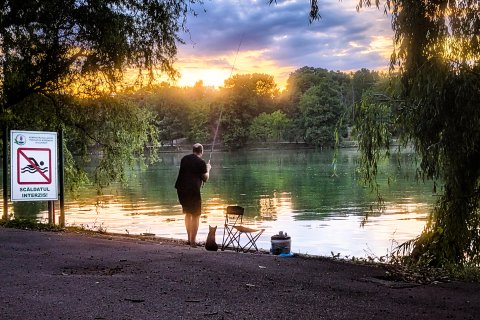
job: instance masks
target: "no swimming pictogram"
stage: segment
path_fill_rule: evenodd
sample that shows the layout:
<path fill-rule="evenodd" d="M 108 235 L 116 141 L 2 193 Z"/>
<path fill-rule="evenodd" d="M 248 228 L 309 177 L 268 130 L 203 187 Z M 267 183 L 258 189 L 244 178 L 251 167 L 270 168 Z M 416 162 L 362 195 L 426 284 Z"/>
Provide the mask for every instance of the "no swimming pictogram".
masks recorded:
<path fill-rule="evenodd" d="M 52 161 L 51 150 L 47 148 L 17 148 L 17 183 L 21 185 L 24 184 L 52 184 L 52 171 L 51 167 Z"/>
<path fill-rule="evenodd" d="M 57 162 L 57 132 L 10 130 L 11 161 L 11 201 L 46 201 L 58 199 L 57 180 L 58 173 Z"/>

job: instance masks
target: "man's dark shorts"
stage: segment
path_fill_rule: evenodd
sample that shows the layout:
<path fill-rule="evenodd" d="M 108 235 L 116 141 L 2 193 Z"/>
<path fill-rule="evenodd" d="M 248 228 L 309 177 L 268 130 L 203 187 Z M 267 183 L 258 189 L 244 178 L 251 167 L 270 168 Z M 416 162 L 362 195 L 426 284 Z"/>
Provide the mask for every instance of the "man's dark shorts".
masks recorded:
<path fill-rule="evenodd" d="M 182 206 L 183 211 L 184 213 L 188 213 L 194 215 L 200 215 L 201 213 L 201 197 L 200 193 L 185 192 L 177 189 L 177 193 L 179 201 Z"/>

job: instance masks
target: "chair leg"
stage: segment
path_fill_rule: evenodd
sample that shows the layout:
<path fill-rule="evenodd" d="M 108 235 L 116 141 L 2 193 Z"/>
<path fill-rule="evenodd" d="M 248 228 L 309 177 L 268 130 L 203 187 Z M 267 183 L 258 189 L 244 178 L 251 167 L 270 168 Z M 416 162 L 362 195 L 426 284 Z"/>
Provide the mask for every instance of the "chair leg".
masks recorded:
<path fill-rule="evenodd" d="M 240 244 L 240 240 L 241 232 L 237 231 L 233 231 L 231 234 L 231 239 L 227 246 L 230 244 L 232 245 L 232 249 L 238 252 L 241 247 Z"/>
<path fill-rule="evenodd" d="M 265 230 L 261 230 L 254 236 L 250 233 L 246 233 L 247 239 L 248 237 L 248 242 L 242 247 L 241 248 L 244 253 L 249 251 L 253 246 L 257 252 L 258 251 L 258 247 L 256 246 L 256 242 L 261 235 L 264 231 Z M 248 249 L 247 247 L 248 245 Z"/>
<path fill-rule="evenodd" d="M 231 227 L 230 229 L 226 224 L 225 226 L 224 233 L 225 235 L 225 229 L 227 233 L 226 239 L 224 234 L 224 239 L 222 241 L 222 251 L 231 244 L 234 250 L 238 251 L 239 237 L 240 236 L 238 231 L 234 231 Z"/>
<path fill-rule="evenodd" d="M 223 250 L 231 244 L 232 242 L 233 231 L 232 228 L 228 227 L 228 226 L 226 223 L 224 226 L 224 236 L 222 242 L 222 250 Z M 226 236 L 225 238 L 225 234 L 226 232 Z"/>
<path fill-rule="evenodd" d="M 224 224 L 224 228 L 222 241 L 222 245 L 221 250 L 224 251 L 225 247 L 225 235 L 227 230 L 227 226 L 228 225 Z M 228 232 L 227 234 L 227 242 L 228 240 Z"/>
<path fill-rule="evenodd" d="M 239 251 L 240 245 L 240 239 L 241 233 L 237 231 L 233 233 L 232 244 L 233 249 L 237 252 Z"/>

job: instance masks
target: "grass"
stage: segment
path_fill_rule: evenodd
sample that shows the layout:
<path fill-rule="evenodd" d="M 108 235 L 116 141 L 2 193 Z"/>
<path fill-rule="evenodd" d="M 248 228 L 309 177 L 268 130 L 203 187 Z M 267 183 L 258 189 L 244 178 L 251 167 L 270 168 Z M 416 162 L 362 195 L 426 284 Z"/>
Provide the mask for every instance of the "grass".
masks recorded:
<path fill-rule="evenodd" d="M 53 224 L 37 222 L 36 220 L 32 219 L 23 219 L 9 219 L 8 220 L 2 219 L 0 221 L 0 226 L 7 228 L 12 228 L 26 230 L 48 231 L 52 231 L 56 232 L 60 231 L 64 231 L 64 228 Z"/>
<path fill-rule="evenodd" d="M 26 230 L 48 231 L 57 232 L 61 231 L 80 232 L 84 232 L 99 233 L 103 234 L 107 233 L 106 228 L 102 225 L 94 225 L 90 228 L 88 225 L 72 226 L 68 226 L 62 227 L 58 225 L 47 223 L 40 222 L 34 219 L 16 218 L 12 219 L 0 219 L 0 226 L 6 228 L 10 228 Z"/>

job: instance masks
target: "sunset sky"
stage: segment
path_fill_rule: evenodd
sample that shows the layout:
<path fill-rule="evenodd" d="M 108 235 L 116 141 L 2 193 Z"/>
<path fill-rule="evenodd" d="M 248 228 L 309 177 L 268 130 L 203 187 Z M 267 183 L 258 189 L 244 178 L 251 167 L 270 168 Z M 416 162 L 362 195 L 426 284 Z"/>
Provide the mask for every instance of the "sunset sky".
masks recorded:
<path fill-rule="evenodd" d="M 357 0 L 319 0 L 321 19 L 310 24 L 308 18 L 310 1 L 304 0 L 277 0 L 278 4 L 269 6 L 267 0 L 205 0 L 203 7 L 206 11 L 198 7 L 198 15 L 189 17 L 187 23 L 190 33 L 181 35 L 186 44 L 179 44 L 176 66 L 182 76 L 176 84 L 182 86 L 192 86 L 197 80 L 203 80 L 205 86 L 222 86 L 224 80 L 232 74 L 267 73 L 273 76 L 279 87 L 283 88 L 290 73 L 303 66 L 307 66 L 337 71 L 355 71 L 362 68 L 373 70 L 387 70 L 393 45 L 393 34 L 390 23 L 390 17 L 385 15 L 383 8 L 379 10 L 374 7 L 356 11 Z M 237 48 L 241 45 L 237 56 Z"/>

